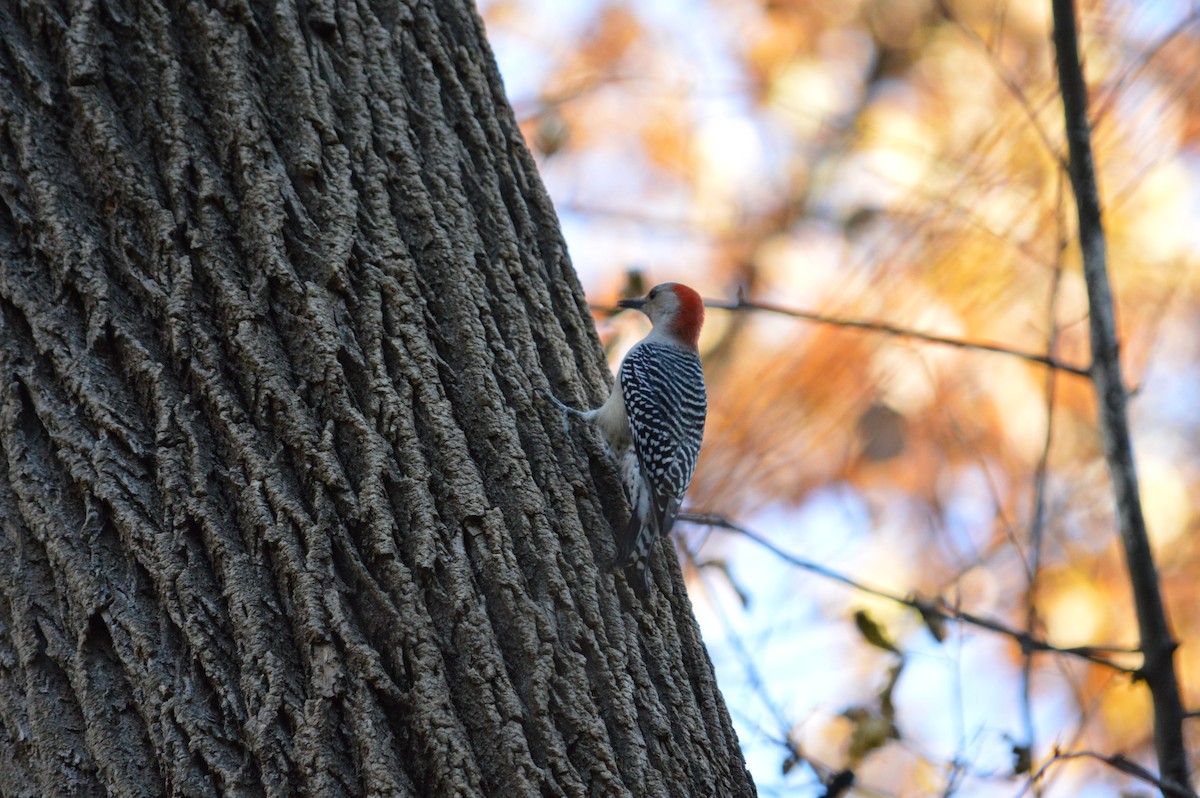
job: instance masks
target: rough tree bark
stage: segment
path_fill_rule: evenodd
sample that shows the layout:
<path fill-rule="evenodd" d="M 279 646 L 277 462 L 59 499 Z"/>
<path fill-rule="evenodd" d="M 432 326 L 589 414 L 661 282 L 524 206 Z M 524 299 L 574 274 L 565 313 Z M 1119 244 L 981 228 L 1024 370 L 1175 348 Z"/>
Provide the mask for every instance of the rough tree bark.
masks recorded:
<path fill-rule="evenodd" d="M 553 213 L 511 115 L 476 13 L 464 0 L 313 0 L 291 3 L 82 0 L 58 4 L 0 3 L 0 791 L 3 796 L 586 795 L 740 796 L 754 793 L 672 557 L 658 557 L 655 594 L 644 610 L 623 581 L 596 568 L 613 550 L 609 522 L 622 512 L 614 475 L 594 438 L 569 439 L 538 389 L 602 397 L 608 375 Z"/>

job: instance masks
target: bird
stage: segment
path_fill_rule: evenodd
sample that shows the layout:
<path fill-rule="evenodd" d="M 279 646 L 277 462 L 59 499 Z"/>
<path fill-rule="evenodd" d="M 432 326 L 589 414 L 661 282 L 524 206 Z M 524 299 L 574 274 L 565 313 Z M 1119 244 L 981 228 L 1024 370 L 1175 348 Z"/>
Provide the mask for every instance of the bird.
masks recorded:
<path fill-rule="evenodd" d="M 639 310 L 648 316 L 653 328 L 623 357 L 610 395 L 601 406 L 587 411 L 573 408 L 550 395 L 564 414 L 564 426 L 574 416 L 598 427 L 619 466 L 626 495 L 632 509 L 630 519 L 618 537 L 616 557 L 608 563 L 608 569 L 632 569 L 631 586 L 643 597 L 649 592 L 649 565 L 654 542 L 671 531 L 683 499 L 691 483 L 703 438 L 707 407 L 706 387 L 697 345 L 704 318 L 704 301 L 694 289 L 677 282 L 657 284 L 643 297 L 620 300 L 618 307 Z"/>

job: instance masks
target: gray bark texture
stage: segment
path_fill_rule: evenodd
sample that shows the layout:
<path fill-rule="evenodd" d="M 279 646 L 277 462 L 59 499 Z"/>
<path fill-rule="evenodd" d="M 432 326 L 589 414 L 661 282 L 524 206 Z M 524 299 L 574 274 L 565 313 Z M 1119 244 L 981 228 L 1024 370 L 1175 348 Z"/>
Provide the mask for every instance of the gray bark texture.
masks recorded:
<path fill-rule="evenodd" d="M 653 594 L 643 607 L 623 580 L 596 566 L 614 552 L 610 525 L 627 511 L 598 439 L 578 427 L 568 436 L 541 389 L 581 403 L 601 399 L 610 378 L 548 199 L 511 115 L 477 14 L 464 0 L 320 0 L 268 3 L 114 0 L 0 2 L 0 796 L 741 796 L 754 795 L 673 557 L 658 555 Z"/>

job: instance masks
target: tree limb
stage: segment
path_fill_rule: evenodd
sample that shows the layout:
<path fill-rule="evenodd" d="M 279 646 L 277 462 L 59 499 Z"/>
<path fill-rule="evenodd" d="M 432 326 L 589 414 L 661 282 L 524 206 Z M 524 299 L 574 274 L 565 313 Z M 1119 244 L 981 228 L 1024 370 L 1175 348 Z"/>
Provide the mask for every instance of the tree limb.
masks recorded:
<path fill-rule="evenodd" d="M 1058 752 L 1043 764 L 1029 779 L 1024 789 L 1015 798 L 1021 798 L 1041 779 L 1049 768 L 1055 764 L 1074 759 L 1093 759 L 1104 763 L 1128 775 L 1153 785 L 1169 798 L 1197 798 L 1197 794 L 1186 786 L 1170 779 L 1157 777 L 1145 768 L 1121 754 L 1106 755 L 1091 751 L 1077 751 L 1075 752 Z"/>
<path fill-rule="evenodd" d="M 1154 741 L 1163 780 L 1188 785 L 1189 775 L 1182 727 L 1183 711 L 1174 664 L 1176 644 L 1168 624 L 1141 504 L 1131 441 L 1116 330 L 1114 301 L 1107 274 L 1105 237 L 1090 136 L 1087 89 L 1081 69 L 1073 0 L 1052 0 L 1055 47 L 1069 149 L 1069 172 L 1075 196 L 1084 275 L 1089 299 L 1090 336 L 1093 362 L 1090 371 L 1099 406 L 1099 426 L 1115 495 L 1120 532 L 1133 592 L 1144 661 L 1140 674 L 1150 689 L 1154 707 Z"/>
<path fill-rule="evenodd" d="M 1104 646 L 1058 647 L 1025 631 L 1014 629 L 995 619 L 961 610 L 949 605 L 939 597 L 929 599 L 916 594 L 901 596 L 864 583 L 812 561 L 787 552 L 760 535 L 718 514 L 683 512 L 676 517 L 679 521 L 717 528 L 737 533 L 756 543 L 790 564 L 864 593 L 889 600 L 915 610 L 929 623 L 930 617 L 939 621 L 957 621 L 1008 637 L 1018 643 L 1024 652 L 1050 652 L 1073 656 L 1131 675 L 1139 675 L 1140 669 L 1121 665 L 1105 655 L 1138 654 L 1139 650 Z"/>
<path fill-rule="evenodd" d="M 1015 357 L 1080 377 L 1090 377 L 1088 368 L 1065 363 L 1050 356 L 1023 351 L 995 343 L 963 340 L 910 329 L 884 322 L 842 318 L 765 303 L 751 301 L 739 296 L 734 302 L 705 299 L 705 307 L 737 312 L 748 311 L 767 312 L 828 325 L 845 327 L 869 331 L 962 349 L 991 352 Z M 592 305 L 593 310 L 615 313 L 620 309 L 604 305 Z"/>

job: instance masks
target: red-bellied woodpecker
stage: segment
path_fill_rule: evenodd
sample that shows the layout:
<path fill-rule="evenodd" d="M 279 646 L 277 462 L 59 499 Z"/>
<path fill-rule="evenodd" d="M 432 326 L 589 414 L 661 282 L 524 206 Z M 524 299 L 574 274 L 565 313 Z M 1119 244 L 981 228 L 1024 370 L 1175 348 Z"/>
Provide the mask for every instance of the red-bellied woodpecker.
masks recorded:
<path fill-rule="evenodd" d="M 565 413 L 593 422 L 602 432 L 614 456 L 619 459 L 626 491 L 633 513 L 618 543 L 617 556 L 608 567 L 632 567 L 636 573 L 629 583 L 643 595 L 649 588 L 649 559 L 654 541 L 671 531 L 683 497 L 690 484 L 701 445 L 706 417 L 706 389 L 696 344 L 705 315 L 701 296 L 691 288 L 677 283 L 663 283 L 652 288 L 644 298 L 621 300 L 619 307 L 640 309 L 650 318 L 653 330 L 630 350 L 621 363 L 610 397 L 600 408 L 584 411 L 571 408 L 552 397 Z"/>

